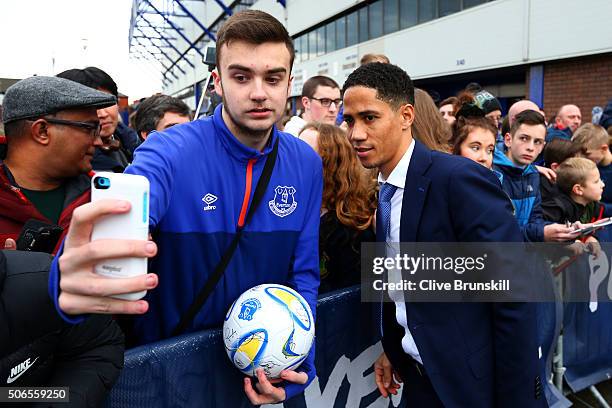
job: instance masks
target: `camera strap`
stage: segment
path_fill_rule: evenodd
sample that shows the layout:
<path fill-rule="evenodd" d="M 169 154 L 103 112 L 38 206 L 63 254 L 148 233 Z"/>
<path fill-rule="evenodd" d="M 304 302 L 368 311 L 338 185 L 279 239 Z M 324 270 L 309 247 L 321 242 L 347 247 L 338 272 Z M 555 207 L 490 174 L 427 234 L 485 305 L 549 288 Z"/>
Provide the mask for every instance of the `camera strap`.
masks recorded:
<path fill-rule="evenodd" d="M 223 275 L 238 245 L 244 229 L 251 219 L 261 201 L 269 183 L 278 153 L 279 138 L 277 137 L 272 150 L 268 156 L 261 175 L 256 186 L 250 206 L 243 227 L 238 227 L 234 238 L 216 266 L 207 281 L 198 294 L 193 302 L 188 309 L 182 316 L 179 322 L 173 331 L 171 336 L 176 336 L 184 332 L 190 325 L 197 314 L 205 303 Z"/>

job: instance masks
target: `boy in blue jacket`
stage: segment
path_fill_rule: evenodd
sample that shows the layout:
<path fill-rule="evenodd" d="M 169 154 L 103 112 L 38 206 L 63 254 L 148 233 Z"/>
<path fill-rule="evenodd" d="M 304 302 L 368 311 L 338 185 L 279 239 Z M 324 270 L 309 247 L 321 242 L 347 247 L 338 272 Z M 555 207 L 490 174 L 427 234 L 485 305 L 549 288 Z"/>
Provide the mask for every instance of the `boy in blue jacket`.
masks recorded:
<path fill-rule="evenodd" d="M 538 112 L 531 110 L 526 110 L 517 114 L 509 132 L 505 136 L 506 154 L 496 149 L 493 162 L 494 169 L 502 174 L 502 187 L 512 201 L 515 209 L 515 216 L 519 224 L 525 240 L 531 242 L 554 241 L 562 242 L 573 238 L 571 227 L 560 224 L 554 224 L 545 222 L 542 215 L 541 202 L 539 173 L 532 163 L 541 153 L 545 143 L 546 129 L 544 117 Z"/>
<path fill-rule="evenodd" d="M 209 118 L 175 126 L 161 133 L 153 132 L 137 150 L 134 162 L 125 172 L 147 176 L 151 184 L 149 224 L 159 251 L 153 262 L 153 270 L 159 274 L 160 286 L 147 294 L 146 301 L 140 301 L 139 313 L 149 312 L 135 319 L 134 334 L 140 343 L 148 343 L 169 337 L 225 253 L 238 229 L 244 228 L 240 241 L 222 277 L 186 331 L 190 332 L 220 326 L 230 305 L 245 290 L 262 283 L 280 283 L 293 287 L 305 298 L 314 314 L 319 283 L 318 230 L 322 191 L 322 165 L 319 156 L 304 142 L 290 135 L 278 131 L 274 125 L 282 116 L 291 84 L 291 69 L 295 54 L 291 39 L 282 24 L 270 15 L 260 11 L 246 10 L 231 16 L 217 34 L 217 72 L 213 73 L 216 93 L 222 96 L 223 102 Z M 286 370 L 281 373 L 282 384 L 271 384 L 259 369 L 257 389 L 249 377 L 243 382 L 244 391 L 253 405 L 281 402 L 303 391 L 315 376 L 314 347 L 297 371 Z M 95 295 L 87 292 L 92 286 L 84 282 L 71 282 L 63 276 L 59 283 L 57 261 L 50 279 L 59 310 L 73 309 L 72 300 Z M 266 161 L 278 142 L 278 153 L 269 183 L 260 205 L 248 224 L 246 217 Z M 97 288 L 104 286 L 102 301 L 107 312 L 124 311 L 129 306 L 105 297 L 118 293 L 104 282 L 96 282 Z M 135 289 L 126 284 L 123 293 Z"/>

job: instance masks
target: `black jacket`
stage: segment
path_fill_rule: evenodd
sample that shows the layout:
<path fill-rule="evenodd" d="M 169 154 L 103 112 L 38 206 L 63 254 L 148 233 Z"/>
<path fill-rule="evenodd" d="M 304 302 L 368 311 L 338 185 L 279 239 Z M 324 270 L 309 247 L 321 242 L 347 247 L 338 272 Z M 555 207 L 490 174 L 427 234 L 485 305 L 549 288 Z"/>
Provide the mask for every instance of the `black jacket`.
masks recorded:
<path fill-rule="evenodd" d="M 16 251 L 0 251 L 0 386 L 69 386 L 70 404 L 58 404 L 58 406 L 85 407 L 100 406 L 118 377 L 123 365 L 124 342 L 123 335 L 114 321 L 108 316 L 93 315 L 79 325 L 69 325 L 60 319 L 48 294 L 48 271 L 52 257 L 46 254 Z"/>
<path fill-rule="evenodd" d="M 123 172 L 133 159 L 134 151 L 139 143 L 139 138 L 135 131 L 128 127 L 120 121 L 115 131 L 113 137 L 120 142 L 120 146 L 116 151 L 115 149 L 107 150 L 97 147 L 91 162 L 94 171 L 108 171 L 120 173 Z"/>
<path fill-rule="evenodd" d="M 542 207 L 543 215 L 545 220 L 562 224 L 568 221 L 572 223 L 579 221 L 583 223 L 589 223 L 597 221 L 603 217 L 603 207 L 599 202 L 595 202 L 586 206 L 584 206 L 573 201 L 570 196 L 558 190 L 556 194 L 550 195 L 546 200 L 542 199 Z"/>

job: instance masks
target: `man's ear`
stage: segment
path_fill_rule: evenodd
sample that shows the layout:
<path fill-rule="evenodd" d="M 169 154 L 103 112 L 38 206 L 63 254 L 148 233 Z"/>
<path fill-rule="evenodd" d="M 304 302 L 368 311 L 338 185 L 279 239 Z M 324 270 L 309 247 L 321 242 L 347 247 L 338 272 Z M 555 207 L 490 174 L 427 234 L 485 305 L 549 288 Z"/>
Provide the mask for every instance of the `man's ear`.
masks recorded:
<path fill-rule="evenodd" d="M 555 163 L 551 163 L 550 168 L 554 171 L 556 172 L 557 169 L 560 165 L 560 163 L 553 162 Z"/>
<path fill-rule="evenodd" d="M 600 149 L 605 153 L 608 149 L 609 151 L 609 147 L 608 144 L 603 144 Z"/>
<path fill-rule="evenodd" d="M 510 148 L 512 143 L 512 136 L 510 133 L 506 133 L 504 136 L 504 143 L 507 148 Z"/>
<path fill-rule="evenodd" d="M 291 92 L 291 89 L 294 77 L 292 76 L 290 76 L 288 83 L 287 94 L 288 98 Z"/>
<path fill-rule="evenodd" d="M 302 105 L 304 106 L 304 110 L 306 111 L 310 110 L 310 99 L 308 97 L 304 96 L 302 96 Z"/>
<path fill-rule="evenodd" d="M 223 91 L 221 83 L 221 77 L 219 73 L 218 68 L 214 70 L 213 70 L 211 74 L 213 76 L 213 80 L 215 92 L 217 95 L 221 96 L 223 95 Z"/>
<path fill-rule="evenodd" d="M 414 111 L 414 106 L 410 104 L 406 104 L 399 107 L 402 120 L 402 130 L 406 130 L 411 127 L 414 121 L 415 116 Z"/>
<path fill-rule="evenodd" d="M 50 142 L 50 138 L 48 133 L 49 129 L 48 123 L 43 119 L 38 119 L 31 124 L 30 129 L 30 133 L 33 140 L 38 143 L 47 146 Z"/>
<path fill-rule="evenodd" d="M 146 140 L 148 136 L 148 133 L 146 131 L 142 131 L 141 130 L 140 135 L 143 140 Z"/>

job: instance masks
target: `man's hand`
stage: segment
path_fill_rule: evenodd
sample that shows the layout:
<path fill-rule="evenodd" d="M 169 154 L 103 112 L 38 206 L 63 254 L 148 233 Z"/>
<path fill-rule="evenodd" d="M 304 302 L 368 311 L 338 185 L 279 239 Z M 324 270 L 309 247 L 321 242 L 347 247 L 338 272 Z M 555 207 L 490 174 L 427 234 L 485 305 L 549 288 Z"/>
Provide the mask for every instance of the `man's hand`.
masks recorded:
<path fill-rule="evenodd" d="M 538 172 L 542 175 L 546 177 L 550 182 L 554 183 L 556 182 L 556 178 L 557 176 L 555 171 L 549 168 L 540 166 L 535 166 Z"/>
<path fill-rule="evenodd" d="M 574 241 L 577 235 L 574 231 L 576 230 L 571 226 L 567 226 L 560 224 L 549 224 L 544 227 L 544 242 L 561 242 Z"/>
<path fill-rule="evenodd" d="M 115 200 L 101 200 L 101 201 L 89 203 L 75 209 L 64 245 L 63 254 L 59 257 L 60 277 L 60 293 L 58 301 L 59 307 L 67 314 L 102 313 L 109 314 L 142 314 L 148 310 L 148 304 L 145 300 L 132 301 L 110 298 L 114 295 L 153 289 L 158 285 L 158 279 L 155 273 L 128 278 L 108 278 L 94 273 L 94 265 L 106 259 L 129 257 L 151 257 L 156 254 L 157 248 L 154 242 L 150 241 L 108 239 L 91 241 L 91 235 L 94 223 L 98 219 L 106 215 L 126 213 L 130 210 L 130 202 Z"/>
<path fill-rule="evenodd" d="M 286 381 L 299 384 L 306 384 L 308 377 L 306 373 L 289 370 L 283 370 L 280 374 L 280 379 L 272 380 L 268 380 L 262 368 L 258 368 L 256 372 L 258 382 L 254 385 L 257 391 L 253 388 L 252 381 L 248 376 L 244 380 L 244 391 L 250 401 L 253 405 L 270 404 L 281 402 L 286 399 L 285 389 L 282 387 L 276 387 L 272 384 L 277 382 Z"/>
<path fill-rule="evenodd" d="M 374 364 L 376 384 L 381 394 L 386 399 L 390 394 L 397 395 L 400 384 L 402 381 L 398 373 L 393 368 L 385 353 L 383 352 Z"/>

